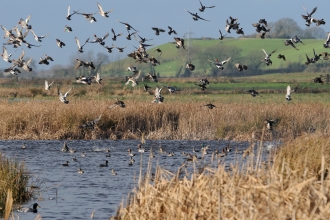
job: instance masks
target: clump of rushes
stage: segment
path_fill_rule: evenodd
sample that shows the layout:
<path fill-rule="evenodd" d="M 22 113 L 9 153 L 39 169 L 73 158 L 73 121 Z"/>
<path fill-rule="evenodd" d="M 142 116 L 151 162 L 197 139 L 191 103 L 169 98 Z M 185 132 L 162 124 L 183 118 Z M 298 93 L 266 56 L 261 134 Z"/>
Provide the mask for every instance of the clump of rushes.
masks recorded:
<path fill-rule="evenodd" d="M 8 209 L 9 209 L 6 205 L 6 200 L 7 204 L 18 203 L 18 204 L 26 201 L 32 196 L 28 191 L 28 184 L 29 178 L 24 163 L 18 162 L 14 160 L 6 158 L 5 156 L 0 153 L 0 216 L 3 216 L 6 210 L 8 216 Z M 7 201 L 9 199 L 12 198 L 12 202 Z"/>
<path fill-rule="evenodd" d="M 122 203 L 113 219 L 295 219 L 330 219 L 329 207 L 330 203 L 330 179 L 325 174 L 325 169 L 329 164 L 321 154 L 310 163 L 300 163 L 299 168 L 295 169 L 283 159 L 288 155 L 284 151 L 270 159 L 280 161 L 280 165 L 268 162 L 264 163 L 258 159 L 258 155 L 250 155 L 248 161 L 243 167 L 231 166 L 230 170 L 226 170 L 225 166 L 220 162 L 216 168 L 200 165 L 203 169 L 196 169 L 193 173 L 187 171 L 185 166 L 180 167 L 177 173 L 172 173 L 159 167 L 156 168 L 155 176 L 151 175 L 150 168 L 146 173 L 146 178 L 141 180 L 141 175 L 138 187 L 129 194 L 126 204 Z M 319 147 L 327 143 L 325 139 L 318 145 L 313 136 L 306 147 Z M 302 152 L 297 161 L 297 166 L 305 157 L 305 152 Z M 199 160 L 191 167 L 191 171 L 200 164 Z M 318 170 L 311 164 L 316 162 L 320 165 Z M 304 139 L 295 142 L 302 146 Z M 292 148 L 292 143 L 289 144 L 283 148 Z M 323 174 L 323 177 L 315 176 L 315 173 Z"/>

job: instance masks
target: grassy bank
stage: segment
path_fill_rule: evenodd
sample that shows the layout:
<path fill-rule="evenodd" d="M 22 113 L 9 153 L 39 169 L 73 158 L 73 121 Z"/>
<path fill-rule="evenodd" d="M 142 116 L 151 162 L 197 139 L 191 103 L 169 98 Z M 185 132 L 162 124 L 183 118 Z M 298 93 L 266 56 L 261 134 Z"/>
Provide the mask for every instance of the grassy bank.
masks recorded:
<path fill-rule="evenodd" d="M 6 209 L 6 202 L 8 191 L 12 194 L 7 198 L 12 198 L 12 202 L 19 204 L 29 199 L 31 195 L 27 190 L 28 178 L 27 171 L 24 164 L 11 159 L 6 158 L 5 156 L 0 153 L 0 216 L 4 216 L 3 215 Z M 11 208 L 9 208 L 9 212 L 7 209 L 7 217 L 10 212 Z M 12 203 L 7 203 L 10 204 Z"/>
<path fill-rule="evenodd" d="M 258 155 L 250 155 L 250 161 L 241 169 L 233 165 L 229 170 L 225 170 L 225 165 L 220 161 L 218 167 L 209 167 L 198 161 L 195 166 L 201 168 L 192 173 L 186 172 L 186 166 L 181 166 L 177 173 L 172 173 L 157 166 L 154 179 L 148 169 L 144 179 L 127 199 L 126 204 L 122 203 L 113 219 L 330 219 L 329 209 L 330 205 L 330 180 L 327 170 L 330 165 L 329 160 L 329 151 L 328 138 L 317 135 L 309 135 L 297 139 L 292 143 L 285 144 L 282 148 L 280 153 L 271 158 L 275 163 L 264 163 L 257 159 Z M 313 153 L 306 151 L 306 147 L 313 148 Z"/>

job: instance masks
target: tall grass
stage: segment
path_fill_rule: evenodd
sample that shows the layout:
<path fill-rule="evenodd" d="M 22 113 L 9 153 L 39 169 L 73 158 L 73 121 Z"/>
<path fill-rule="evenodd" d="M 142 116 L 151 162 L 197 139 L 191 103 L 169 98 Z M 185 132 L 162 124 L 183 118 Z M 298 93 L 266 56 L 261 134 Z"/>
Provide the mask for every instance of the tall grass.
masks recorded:
<path fill-rule="evenodd" d="M 181 166 L 176 173 L 172 173 L 159 167 L 156 170 L 155 177 L 151 178 L 150 168 L 147 172 L 145 181 L 141 181 L 137 188 L 131 193 L 126 202 L 121 204 L 116 214 L 112 219 L 330 219 L 330 181 L 329 176 L 324 176 L 325 170 L 330 164 L 321 153 L 321 150 L 316 150 L 315 154 L 319 157 L 311 160 L 320 164 L 318 171 L 311 163 L 300 163 L 300 159 L 304 158 L 306 154 L 294 155 L 298 157 L 296 170 L 286 160 L 288 154 L 282 153 L 271 158 L 275 163 L 263 163 L 251 157 L 248 163 L 242 168 L 232 165 L 230 169 L 226 170 L 224 164 L 219 163 L 217 167 L 203 166 L 198 162 L 191 166 L 198 166 L 202 168 L 190 173 L 186 171 L 186 165 Z M 320 143 L 314 142 L 314 148 L 321 148 L 327 143 L 324 138 Z M 296 143 L 302 148 L 305 138 L 299 138 Z M 291 151 L 293 145 L 284 146 L 282 152 Z M 318 173 L 324 174 L 321 178 L 314 175 Z"/>
<path fill-rule="evenodd" d="M 11 208 L 6 206 L 6 200 L 8 205 L 12 205 L 12 203 L 21 203 L 29 199 L 31 195 L 27 190 L 28 180 L 28 175 L 24 163 L 18 162 L 14 160 L 8 159 L 0 153 L 0 216 L 2 216 L 6 210 L 6 215 L 8 218 Z"/>
<path fill-rule="evenodd" d="M 1 103 L 0 110 L 5 117 L 0 117 L 0 139 L 7 139 L 100 139 L 139 139 L 144 132 L 146 139 L 189 139 L 193 140 L 206 139 L 217 139 L 248 140 L 251 133 L 256 132 L 256 138 L 260 138 L 265 119 L 273 119 L 277 121 L 273 131 L 266 132 L 265 139 L 270 140 L 277 138 L 294 138 L 305 133 L 319 132 L 325 135 L 329 135 L 330 121 L 323 119 L 330 118 L 330 106 L 326 104 L 317 102 L 303 103 L 296 102 L 288 103 L 251 103 L 223 102 L 215 100 L 211 102 L 218 107 L 211 110 L 206 107 L 200 107 L 207 102 L 199 101 L 193 102 L 189 101 L 183 102 L 174 100 L 158 104 L 152 104 L 147 101 L 125 100 L 126 108 L 108 108 L 115 101 L 99 100 L 93 100 L 70 97 L 70 103 L 66 105 L 56 100 L 45 101 L 11 102 Z M 81 129 L 80 126 L 88 121 L 96 119 L 99 115 L 103 115 L 94 130 Z"/>

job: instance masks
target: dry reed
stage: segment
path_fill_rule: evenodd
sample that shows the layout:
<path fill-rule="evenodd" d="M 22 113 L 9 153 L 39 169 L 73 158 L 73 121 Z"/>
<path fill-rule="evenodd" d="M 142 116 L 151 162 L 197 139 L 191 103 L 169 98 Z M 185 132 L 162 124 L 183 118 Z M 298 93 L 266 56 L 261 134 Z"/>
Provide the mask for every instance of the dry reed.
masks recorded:
<path fill-rule="evenodd" d="M 320 178 L 316 177 L 314 171 L 310 169 L 308 163 L 301 164 L 300 168 L 304 172 L 297 172 L 287 163 L 283 162 L 283 154 L 278 154 L 274 159 L 276 165 L 262 163 L 251 159 L 241 170 L 236 166 L 231 166 L 230 170 L 225 170 L 224 165 L 219 164 L 217 168 L 207 167 L 191 173 L 184 172 L 185 166 L 180 167 L 177 173 L 172 173 L 157 166 L 155 178 L 151 181 L 150 168 L 147 172 L 146 178 L 128 197 L 126 204 L 122 203 L 113 219 L 230 219 L 330 219 L 330 178 L 324 176 Z M 325 167 L 330 166 L 318 150 L 321 173 L 324 174 Z M 182 173 L 186 173 L 183 177 L 178 178 Z M 290 144 L 285 148 L 292 148 Z"/>
<path fill-rule="evenodd" d="M 217 107 L 211 110 L 206 107 L 201 107 L 205 102 L 187 102 L 173 101 L 160 104 L 152 104 L 148 101 L 125 100 L 126 108 L 119 107 L 110 109 L 108 108 L 115 100 L 96 100 L 87 98 L 69 97 L 70 103 L 66 105 L 61 103 L 56 96 L 53 100 L 38 100 L 11 102 L 1 102 L 0 110 L 5 117 L 0 118 L 0 138 L 4 140 L 15 139 L 29 139 L 33 140 L 42 139 L 139 139 L 143 132 L 146 139 L 185 139 L 196 140 L 205 139 L 248 140 L 251 133 L 256 132 L 256 138 L 260 139 L 262 129 L 266 118 L 277 120 L 273 132 L 265 132 L 265 140 L 285 138 L 294 138 L 305 133 L 319 132 L 325 135 L 329 135 L 330 121 L 323 119 L 330 118 L 330 106 L 320 103 L 293 103 L 289 104 L 261 103 L 214 103 Z M 96 119 L 99 115 L 103 115 L 94 130 L 84 130 L 78 127 L 87 121 Z"/>
<path fill-rule="evenodd" d="M 5 217 L 9 215 L 11 208 L 12 203 L 21 203 L 28 200 L 32 195 L 27 191 L 28 179 L 27 171 L 26 171 L 24 163 L 19 162 L 5 158 L 4 156 L 0 154 L 0 216 L 6 213 Z"/>

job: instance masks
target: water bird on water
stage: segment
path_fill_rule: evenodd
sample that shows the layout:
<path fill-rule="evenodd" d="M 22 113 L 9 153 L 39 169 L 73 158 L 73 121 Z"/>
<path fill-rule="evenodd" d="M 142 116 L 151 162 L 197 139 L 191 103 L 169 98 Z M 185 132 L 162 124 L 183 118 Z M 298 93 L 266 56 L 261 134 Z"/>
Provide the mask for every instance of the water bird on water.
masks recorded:
<path fill-rule="evenodd" d="M 77 159 L 75 155 L 72 160 L 72 161 L 77 162 Z"/>
<path fill-rule="evenodd" d="M 67 162 L 61 165 L 63 166 L 69 166 L 69 161 L 66 161 Z"/>
<path fill-rule="evenodd" d="M 105 164 L 100 164 L 99 167 L 108 167 L 108 159 L 107 161 L 106 159 Z"/>
<path fill-rule="evenodd" d="M 38 212 L 37 207 L 42 208 L 37 204 L 39 203 L 35 203 L 32 205 L 32 209 L 31 207 L 24 208 L 24 207 L 18 209 L 17 211 L 20 212 L 25 212 L 23 213 L 30 212 L 36 213 Z"/>
<path fill-rule="evenodd" d="M 61 150 L 61 151 L 66 152 L 70 151 L 69 150 L 69 149 L 66 142 L 64 142 L 63 146 Z"/>
<path fill-rule="evenodd" d="M 131 157 L 135 156 L 135 153 L 132 153 L 132 151 L 130 147 L 127 151 L 130 153 L 128 155 Z"/>
<path fill-rule="evenodd" d="M 138 144 L 138 152 L 145 152 L 145 150 L 146 149 L 142 148 L 141 144 Z"/>
<path fill-rule="evenodd" d="M 85 171 L 80 168 L 78 170 L 78 171 L 79 174 L 83 174 L 84 172 Z"/>
<path fill-rule="evenodd" d="M 113 168 L 111 171 L 113 176 L 117 175 L 117 174 Z"/>

